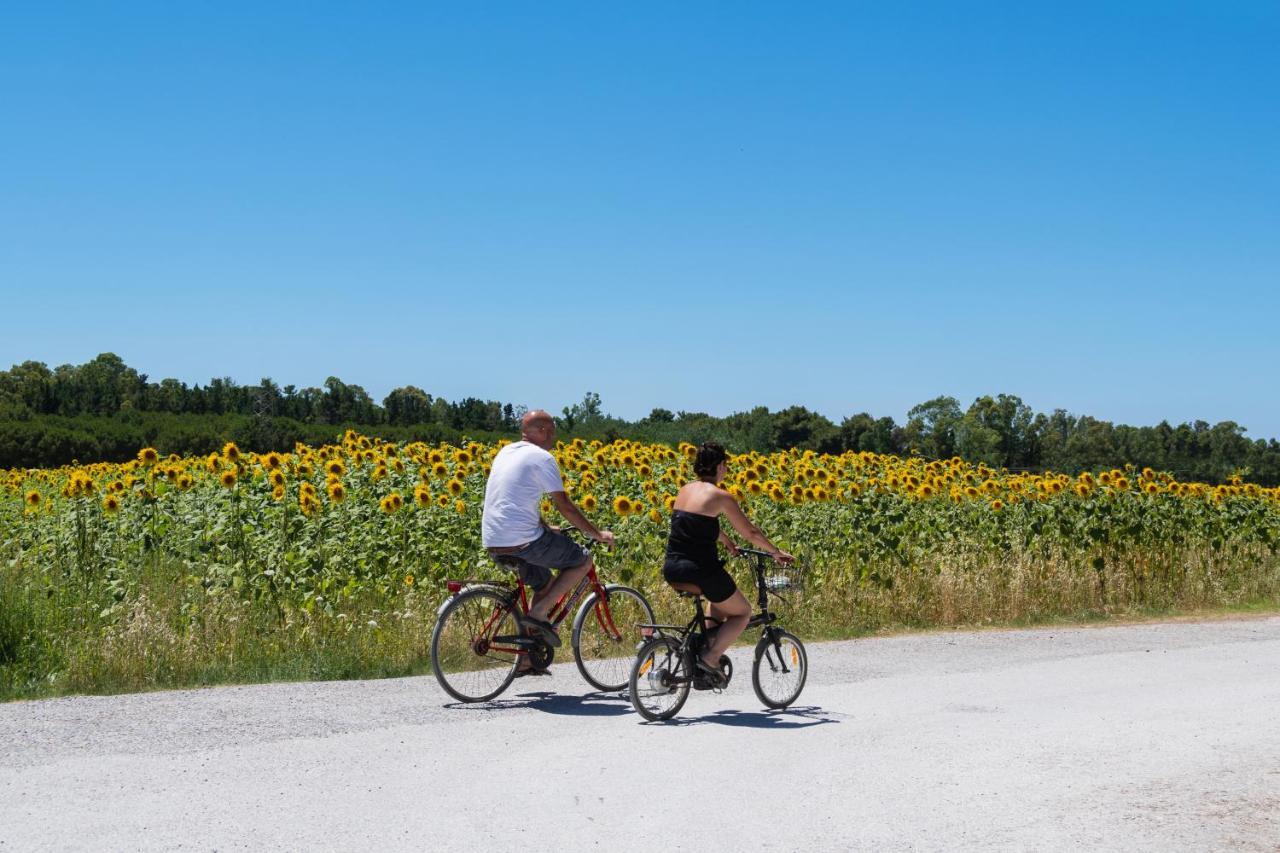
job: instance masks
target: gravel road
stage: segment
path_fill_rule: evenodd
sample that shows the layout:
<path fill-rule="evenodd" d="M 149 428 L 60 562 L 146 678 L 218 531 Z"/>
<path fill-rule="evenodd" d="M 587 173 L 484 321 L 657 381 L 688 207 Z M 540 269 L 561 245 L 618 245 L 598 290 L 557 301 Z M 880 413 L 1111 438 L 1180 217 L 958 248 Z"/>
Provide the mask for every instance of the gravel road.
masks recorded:
<path fill-rule="evenodd" d="M 590 693 L 572 665 L 555 667 L 554 678 L 518 680 L 501 699 L 483 706 L 452 705 L 432 679 L 260 685 L 113 697 L 81 697 L 0 705 L 0 850 L 520 850 L 954 850 L 959 849 L 1280 850 L 1280 617 L 1082 628 L 940 633 L 811 645 L 810 680 L 795 709 L 765 714 L 750 689 L 749 649 L 735 650 L 736 680 L 724 694 L 694 693 L 674 724 L 643 724 L 624 699 Z"/>

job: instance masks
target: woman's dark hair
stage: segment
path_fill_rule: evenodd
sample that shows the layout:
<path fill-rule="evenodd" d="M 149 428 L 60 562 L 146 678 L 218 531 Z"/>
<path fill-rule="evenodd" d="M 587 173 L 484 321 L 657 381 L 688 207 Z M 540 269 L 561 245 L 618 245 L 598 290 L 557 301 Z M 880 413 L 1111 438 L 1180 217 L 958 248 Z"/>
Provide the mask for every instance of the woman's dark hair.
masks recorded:
<path fill-rule="evenodd" d="M 706 442 L 699 447 L 693 464 L 694 473 L 700 478 L 714 478 L 717 472 L 718 466 L 721 462 L 727 461 L 727 453 L 721 445 L 715 442 Z"/>

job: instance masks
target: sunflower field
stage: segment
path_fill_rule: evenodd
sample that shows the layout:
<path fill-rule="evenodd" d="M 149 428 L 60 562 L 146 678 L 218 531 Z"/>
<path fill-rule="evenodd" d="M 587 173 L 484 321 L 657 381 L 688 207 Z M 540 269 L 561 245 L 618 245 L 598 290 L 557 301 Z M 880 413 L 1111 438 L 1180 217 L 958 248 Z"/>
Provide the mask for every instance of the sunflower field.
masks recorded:
<path fill-rule="evenodd" d="M 250 455 L 231 444 L 205 458 L 181 458 L 144 447 L 130 463 L 0 471 L 0 698 L 289 678 L 363 677 L 423 672 L 431 626 L 448 577 L 505 577 L 479 547 L 480 509 L 489 462 L 502 444 L 388 444 L 349 432 L 337 444 Z M 1180 482 L 1166 473 L 1131 468 L 1069 475 L 1012 473 L 964 463 L 858 453 L 835 456 L 791 451 L 733 456 L 726 484 L 762 529 L 806 566 L 805 587 L 786 602 L 788 626 L 808 637 L 852 636 L 884 628 L 1043 621 L 1272 604 L 1280 600 L 1280 491 L 1233 479 L 1222 485 Z M 643 588 L 663 612 L 684 613 L 659 579 L 673 495 L 691 478 L 692 447 L 575 440 L 555 448 L 569 494 L 596 523 L 617 533 L 618 548 L 596 555 L 603 577 Z"/>

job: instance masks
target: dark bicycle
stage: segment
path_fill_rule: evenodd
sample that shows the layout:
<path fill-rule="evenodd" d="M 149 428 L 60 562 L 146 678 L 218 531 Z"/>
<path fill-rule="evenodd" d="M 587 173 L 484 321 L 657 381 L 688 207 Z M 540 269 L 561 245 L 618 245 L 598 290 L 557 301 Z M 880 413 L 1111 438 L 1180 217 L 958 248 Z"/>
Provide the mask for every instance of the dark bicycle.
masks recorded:
<path fill-rule="evenodd" d="M 722 681 L 716 681 L 697 666 L 698 657 L 711 641 L 718 626 L 708 628 L 702 601 L 702 591 L 695 584 L 672 584 L 680 596 L 694 599 L 695 617 L 685 626 L 642 624 L 640 629 L 654 632 L 654 636 L 641 647 L 631 669 L 629 680 L 630 700 L 636 711 L 648 721 L 668 720 L 682 708 L 691 688 L 721 691 L 727 686 L 732 675 L 731 662 L 724 655 L 719 662 L 727 677 Z M 775 566 L 768 552 L 752 549 L 740 549 L 738 554 L 752 561 L 757 587 L 759 612 L 750 619 L 746 628 L 762 627 L 762 634 L 755 647 L 752 674 L 753 688 L 760 701 L 770 709 L 785 709 L 799 697 L 807 677 L 807 655 L 803 644 L 796 636 L 776 625 L 777 614 L 770 611 L 768 597 L 798 587 L 800 576 L 796 568 Z"/>

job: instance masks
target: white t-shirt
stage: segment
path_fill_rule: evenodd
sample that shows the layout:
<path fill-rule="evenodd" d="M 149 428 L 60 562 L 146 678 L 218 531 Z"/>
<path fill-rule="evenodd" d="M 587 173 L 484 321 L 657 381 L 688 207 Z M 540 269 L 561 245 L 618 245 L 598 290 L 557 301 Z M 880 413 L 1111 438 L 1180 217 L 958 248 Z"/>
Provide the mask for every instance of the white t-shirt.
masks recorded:
<path fill-rule="evenodd" d="M 527 544 L 542 535 L 540 504 L 544 493 L 565 491 L 560 471 L 553 455 L 528 441 L 519 441 L 506 446 L 494 458 L 486 486 L 482 520 L 482 542 L 485 547 L 508 547 Z"/>

